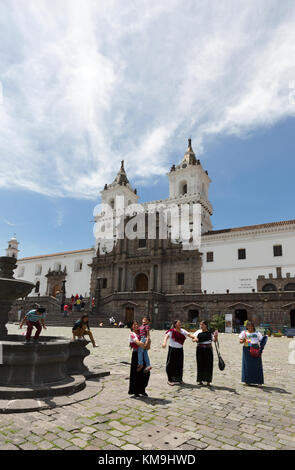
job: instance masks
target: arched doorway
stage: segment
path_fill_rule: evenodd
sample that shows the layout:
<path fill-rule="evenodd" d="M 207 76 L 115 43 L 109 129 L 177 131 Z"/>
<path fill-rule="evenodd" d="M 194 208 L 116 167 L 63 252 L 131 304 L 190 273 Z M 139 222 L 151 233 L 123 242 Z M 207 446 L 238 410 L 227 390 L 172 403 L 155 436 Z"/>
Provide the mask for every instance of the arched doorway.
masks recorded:
<path fill-rule="evenodd" d="M 234 325 L 236 329 L 240 326 L 244 326 L 244 323 L 248 318 L 247 314 L 247 310 L 243 309 L 236 309 L 235 312 L 235 325 Z"/>
<path fill-rule="evenodd" d="M 125 320 L 124 322 L 129 328 L 134 320 L 134 308 L 132 307 L 126 307 L 125 310 Z"/>
<path fill-rule="evenodd" d="M 61 292 L 61 286 L 57 285 L 56 284 L 53 288 L 52 292 L 52 296 L 55 297 L 56 297 L 57 294 Z"/>
<path fill-rule="evenodd" d="M 287 283 L 289 284 L 285 285 L 284 290 L 287 291 L 295 291 L 295 283 Z"/>
<path fill-rule="evenodd" d="M 262 291 L 266 292 L 271 291 L 276 291 L 277 289 L 275 285 L 270 283 L 267 284 L 266 284 L 262 287 Z"/>
<path fill-rule="evenodd" d="M 290 318 L 291 328 L 295 328 L 295 310 L 291 310 L 290 313 Z"/>
<path fill-rule="evenodd" d="M 143 291 L 149 291 L 148 278 L 144 273 L 140 273 L 135 277 L 134 284 L 134 289 L 136 292 Z"/>
<path fill-rule="evenodd" d="M 190 309 L 188 312 L 188 322 L 191 323 L 198 323 L 199 321 L 199 311 L 196 309 Z"/>

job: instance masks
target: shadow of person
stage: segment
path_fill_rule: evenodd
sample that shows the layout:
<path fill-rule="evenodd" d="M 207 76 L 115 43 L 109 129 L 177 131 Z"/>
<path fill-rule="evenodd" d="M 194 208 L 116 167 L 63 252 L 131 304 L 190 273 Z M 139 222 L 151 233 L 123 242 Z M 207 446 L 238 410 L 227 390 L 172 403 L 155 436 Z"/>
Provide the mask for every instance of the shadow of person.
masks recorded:
<path fill-rule="evenodd" d="M 292 393 L 287 391 L 287 390 L 277 387 L 274 387 L 262 385 L 251 384 L 248 386 L 254 387 L 267 393 L 273 393 L 271 392 L 283 394 L 288 394 L 292 395 Z"/>
<path fill-rule="evenodd" d="M 237 395 L 240 395 L 237 391 L 236 389 L 230 387 L 222 386 L 212 385 L 208 388 L 213 389 L 214 392 L 216 390 L 229 392 Z"/>
<path fill-rule="evenodd" d="M 141 400 L 148 404 L 153 405 L 160 405 L 164 406 L 172 403 L 172 401 L 158 398 L 152 397 L 148 397 L 140 395 L 139 397 L 132 396 L 131 398 L 138 399 L 136 400 Z"/>
<path fill-rule="evenodd" d="M 189 384 L 185 383 L 183 384 L 177 384 L 178 386 L 182 388 L 195 389 L 200 389 L 204 388 L 209 390 L 215 392 L 215 390 L 225 391 L 239 395 L 239 393 L 233 388 L 223 386 L 211 385 L 213 384 L 209 385 L 209 386 L 204 383 L 203 385 L 195 384 Z"/>

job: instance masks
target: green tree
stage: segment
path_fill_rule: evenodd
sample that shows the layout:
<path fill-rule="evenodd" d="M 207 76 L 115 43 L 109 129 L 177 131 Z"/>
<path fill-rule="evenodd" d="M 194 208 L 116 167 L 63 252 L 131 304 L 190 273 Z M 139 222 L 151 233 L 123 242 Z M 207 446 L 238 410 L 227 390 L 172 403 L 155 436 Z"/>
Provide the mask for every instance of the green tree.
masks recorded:
<path fill-rule="evenodd" d="M 223 314 L 217 314 L 213 316 L 210 322 L 210 330 L 215 331 L 213 330 L 217 330 L 220 332 L 225 332 L 225 315 Z"/>

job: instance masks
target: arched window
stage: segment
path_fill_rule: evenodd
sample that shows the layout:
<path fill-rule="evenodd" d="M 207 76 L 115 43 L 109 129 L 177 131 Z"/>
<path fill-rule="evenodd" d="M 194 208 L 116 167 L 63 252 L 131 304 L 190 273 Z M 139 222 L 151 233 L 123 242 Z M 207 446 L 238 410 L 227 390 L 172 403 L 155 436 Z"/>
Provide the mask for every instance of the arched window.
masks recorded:
<path fill-rule="evenodd" d="M 183 180 L 179 182 L 179 195 L 183 195 L 187 194 L 188 190 L 187 180 Z"/>
<path fill-rule="evenodd" d="M 148 291 L 149 286 L 148 285 L 148 277 L 143 273 L 137 275 L 134 281 L 134 290 L 138 292 L 141 291 Z"/>
<path fill-rule="evenodd" d="M 37 281 L 35 287 L 35 293 L 39 293 L 40 289 L 40 281 Z"/>
<path fill-rule="evenodd" d="M 266 292 L 269 291 L 277 291 L 277 289 L 275 285 L 270 283 L 267 284 L 266 284 L 262 287 L 262 291 Z"/>

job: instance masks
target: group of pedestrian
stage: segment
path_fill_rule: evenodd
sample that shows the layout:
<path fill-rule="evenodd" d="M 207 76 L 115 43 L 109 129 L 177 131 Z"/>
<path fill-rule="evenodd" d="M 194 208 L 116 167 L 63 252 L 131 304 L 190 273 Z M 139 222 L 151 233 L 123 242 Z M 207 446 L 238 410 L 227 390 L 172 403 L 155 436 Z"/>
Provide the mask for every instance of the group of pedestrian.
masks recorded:
<path fill-rule="evenodd" d="M 73 295 L 71 296 L 71 300 L 72 310 L 78 312 L 83 311 L 85 307 L 85 304 L 84 299 L 82 295 L 76 294 L 75 296 Z"/>
<path fill-rule="evenodd" d="M 76 296 L 72 295 L 71 297 L 71 301 L 63 305 L 63 314 L 64 318 L 68 317 L 69 316 L 74 312 L 79 312 L 84 311 L 85 307 L 85 303 L 82 295 L 80 295 L 80 297 L 77 293 Z"/>
<path fill-rule="evenodd" d="M 218 342 L 218 331 L 211 332 L 206 320 L 200 321 L 200 327 L 193 335 L 182 328 L 181 320 L 175 320 L 168 331 L 166 331 L 162 347 L 166 348 L 169 339 L 169 346 L 166 364 L 166 372 L 169 386 L 183 384 L 183 373 L 184 357 L 183 346 L 186 339 L 190 338 L 196 345 L 197 381 L 200 387 L 205 382 L 210 387 L 213 376 L 213 352 L 212 343 Z M 137 396 L 147 396 L 146 389 L 150 376 L 151 366 L 148 351 L 151 345 L 149 318 L 144 317 L 140 326 L 136 321 L 132 322 L 129 341 L 132 352 L 129 387 L 129 394 Z M 242 364 L 242 382 L 246 385 L 263 385 L 264 381 L 262 360 L 261 356 L 267 340 L 267 336 L 263 336 L 260 332 L 256 331 L 253 321 L 248 321 L 245 329 L 239 336 L 239 341 L 243 345 Z M 45 309 L 37 305 L 26 313 L 20 324 L 20 329 L 25 322 L 27 326 L 26 339 L 26 344 L 30 343 L 33 328 L 37 328 L 33 342 L 38 342 L 42 327 L 46 330 L 45 321 Z M 92 333 L 89 326 L 89 319 L 87 314 L 83 314 L 80 319 L 76 321 L 72 329 L 73 339 L 82 339 L 87 335 L 90 339 L 93 347 L 97 347 Z"/>
<path fill-rule="evenodd" d="M 190 338 L 196 345 L 197 382 L 201 387 L 204 381 L 209 388 L 211 385 L 213 374 L 213 365 L 214 361 L 212 344 L 218 343 L 218 331 L 211 332 L 207 320 L 201 321 L 199 329 L 193 334 L 183 329 L 180 320 L 175 320 L 168 331 L 166 331 L 162 347 L 166 348 L 169 339 L 169 346 L 166 364 L 166 372 L 169 386 L 180 385 L 184 384 L 183 379 L 183 373 L 184 357 L 183 346 L 186 339 Z M 256 332 L 254 322 L 248 321 L 246 325 L 246 330 L 239 335 L 240 343 L 243 344 L 242 369 L 242 382 L 246 385 L 260 385 L 264 384 L 262 360 L 261 355 L 268 337 L 262 336 L 260 332 Z M 130 346 L 132 349 L 132 354 L 129 385 L 129 393 L 137 397 L 141 395 L 147 396 L 146 389 L 150 375 L 149 358 L 140 351 L 148 351 L 150 344 L 150 340 L 142 336 L 145 319 L 143 319 L 141 328 L 135 320 L 132 324 L 130 335 Z"/>

